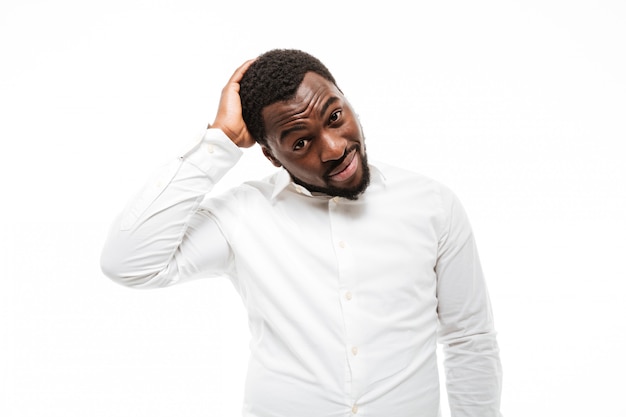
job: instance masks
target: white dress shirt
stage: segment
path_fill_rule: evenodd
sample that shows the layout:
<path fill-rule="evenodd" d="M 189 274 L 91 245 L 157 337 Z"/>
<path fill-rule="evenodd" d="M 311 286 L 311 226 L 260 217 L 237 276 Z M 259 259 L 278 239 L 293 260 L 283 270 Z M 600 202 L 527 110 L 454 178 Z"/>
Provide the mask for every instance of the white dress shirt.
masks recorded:
<path fill-rule="evenodd" d="M 372 184 L 357 201 L 311 194 L 293 182 L 283 169 L 266 179 L 246 183 L 218 196 L 206 196 L 243 153 L 219 130 L 209 129 L 197 145 L 159 172 L 131 202 L 115 222 L 102 252 L 102 267 L 107 276 L 124 285 L 143 288 L 161 287 L 201 277 L 228 276 L 241 296 L 249 316 L 251 347 L 243 409 L 244 417 L 437 417 L 440 413 L 436 342 L 443 342 L 450 408 L 453 416 L 499 417 L 501 370 L 490 304 L 470 226 L 460 203 L 447 188 L 428 178 L 386 165 L 372 165 Z"/>

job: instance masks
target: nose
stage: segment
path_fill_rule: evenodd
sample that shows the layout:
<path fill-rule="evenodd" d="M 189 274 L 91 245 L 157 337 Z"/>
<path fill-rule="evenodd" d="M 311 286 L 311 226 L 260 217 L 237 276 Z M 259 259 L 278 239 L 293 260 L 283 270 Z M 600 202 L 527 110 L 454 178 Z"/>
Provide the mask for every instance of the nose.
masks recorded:
<path fill-rule="evenodd" d="M 345 152 L 347 145 L 346 140 L 340 136 L 329 133 L 323 133 L 321 140 L 320 159 L 325 162 L 336 160 L 342 158 Z"/>

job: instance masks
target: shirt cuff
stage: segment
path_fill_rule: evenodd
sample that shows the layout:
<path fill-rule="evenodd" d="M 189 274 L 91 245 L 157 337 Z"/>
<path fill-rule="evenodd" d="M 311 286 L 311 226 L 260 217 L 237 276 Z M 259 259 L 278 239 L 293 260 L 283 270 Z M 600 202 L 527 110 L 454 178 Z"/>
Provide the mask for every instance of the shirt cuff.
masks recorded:
<path fill-rule="evenodd" d="M 190 146 L 186 151 L 181 153 L 180 159 L 185 162 L 193 165 L 212 178 L 217 181 L 228 170 L 236 164 L 243 154 L 243 151 L 238 147 L 219 129 L 215 129 L 209 128 L 196 138 L 195 143 Z"/>

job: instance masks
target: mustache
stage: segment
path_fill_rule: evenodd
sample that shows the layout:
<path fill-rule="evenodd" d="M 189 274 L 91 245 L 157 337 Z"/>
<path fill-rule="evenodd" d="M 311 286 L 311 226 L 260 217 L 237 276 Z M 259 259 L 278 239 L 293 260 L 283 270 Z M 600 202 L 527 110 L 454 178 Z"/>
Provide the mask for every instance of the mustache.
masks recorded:
<path fill-rule="evenodd" d="M 329 162 L 329 167 L 326 171 L 324 175 L 326 179 L 327 178 L 330 177 L 330 173 L 342 164 L 350 153 L 355 150 L 359 150 L 359 144 L 355 144 L 349 148 L 345 148 L 343 155 L 338 159 L 334 161 Z"/>

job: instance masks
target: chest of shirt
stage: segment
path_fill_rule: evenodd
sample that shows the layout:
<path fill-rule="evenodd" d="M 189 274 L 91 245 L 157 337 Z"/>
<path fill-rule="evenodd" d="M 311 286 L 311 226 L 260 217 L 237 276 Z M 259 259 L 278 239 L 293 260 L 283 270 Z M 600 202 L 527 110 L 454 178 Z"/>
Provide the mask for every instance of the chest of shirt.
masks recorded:
<path fill-rule="evenodd" d="M 414 303 L 416 297 L 433 297 L 436 284 L 434 270 L 437 258 L 437 212 L 426 204 L 419 208 L 412 199 L 384 200 L 371 199 L 353 202 L 339 199 L 321 199 L 291 194 L 287 198 L 258 205 L 232 219 L 237 225 L 226 232 L 235 256 L 235 263 L 241 280 L 254 280 L 244 285 L 262 291 L 275 291 L 278 287 L 283 294 L 295 297 L 334 294 L 345 289 L 359 290 L 362 295 L 370 294 L 382 309 L 404 303 Z"/>

